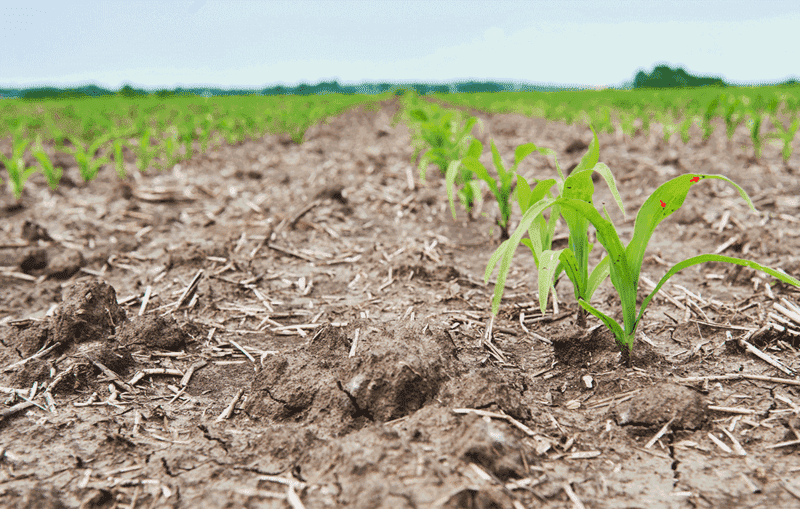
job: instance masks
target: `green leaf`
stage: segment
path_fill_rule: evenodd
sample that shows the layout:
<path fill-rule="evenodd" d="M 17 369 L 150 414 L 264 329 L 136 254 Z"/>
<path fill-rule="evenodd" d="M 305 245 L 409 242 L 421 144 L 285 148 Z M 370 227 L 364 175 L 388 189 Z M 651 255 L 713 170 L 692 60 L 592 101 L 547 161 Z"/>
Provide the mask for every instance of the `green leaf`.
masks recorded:
<path fill-rule="evenodd" d="M 457 140 L 463 139 L 472 129 L 477 121 L 477 118 L 473 117 L 467 118 L 467 120 L 463 128 L 457 134 Z"/>
<path fill-rule="evenodd" d="M 94 156 L 98 149 L 111 139 L 110 135 L 107 134 L 100 137 L 93 142 L 89 147 L 88 152 L 90 156 Z"/>
<path fill-rule="evenodd" d="M 593 171 L 599 173 L 605 180 L 618 206 L 623 214 L 623 218 L 625 215 L 625 210 L 612 173 L 609 167 L 603 163 L 598 163 L 593 167 Z"/>
<path fill-rule="evenodd" d="M 540 253 L 538 261 L 538 289 L 541 314 L 544 314 L 546 308 L 548 295 L 553 287 L 555 275 L 559 262 L 559 256 L 563 254 L 561 250 L 554 251 L 547 249 Z"/>
<path fill-rule="evenodd" d="M 527 232 L 532 222 L 547 208 L 554 203 L 550 200 L 543 200 L 532 206 L 523 216 L 516 229 L 509 239 L 502 244 L 495 252 L 490 260 L 490 264 L 485 275 L 485 281 L 488 281 L 490 275 L 497 261 L 495 257 L 501 249 L 505 251 L 499 256 L 500 264 L 492 302 L 492 314 L 496 316 L 499 309 L 500 302 L 510 268 L 514 253 L 521 240 L 522 236 Z"/>
<path fill-rule="evenodd" d="M 451 162 L 448 167 L 446 173 L 446 190 L 454 221 L 457 217 L 455 206 L 454 197 L 455 180 L 458 174 L 459 168 L 463 161 L 456 160 Z"/>
<path fill-rule="evenodd" d="M 517 177 L 516 196 L 518 204 L 523 214 L 529 207 L 529 203 L 531 194 L 531 189 L 526 179 L 523 176 L 519 175 Z"/>
<path fill-rule="evenodd" d="M 544 179 L 546 180 L 537 181 L 528 198 L 527 204 L 520 203 L 523 214 L 532 206 L 545 198 L 545 197 L 556 181 L 555 179 Z M 527 182 L 525 182 L 526 186 Z"/>
<path fill-rule="evenodd" d="M 671 268 L 660 280 L 649 295 L 643 301 L 637 318 L 637 322 L 641 319 L 647 307 L 660 288 L 665 284 L 667 280 L 680 271 L 691 266 L 712 261 L 715 262 L 724 262 L 752 268 L 766 273 L 784 282 L 800 288 L 800 280 L 783 273 L 777 271 L 753 261 L 720 255 L 714 254 L 703 254 L 688 259 L 678 263 Z"/>
<path fill-rule="evenodd" d="M 465 158 L 461 160 L 463 165 L 480 179 L 487 183 L 491 191 L 498 200 L 500 199 L 500 193 L 495 180 L 491 177 L 484 165 L 474 158 Z"/>
<path fill-rule="evenodd" d="M 491 142 L 491 150 L 494 164 L 502 183 L 507 179 L 507 173 L 501 157 L 497 149 L 493 140 Z"/>
<path fill-rule="evenodd" d="M 634 280 L 638 282 L 640 269 L 643 262 L 645 250 L 654 231 L 660 222 L 680 208 L 685 200 L 692 185 L 707 179 L 718 179 L 729 183 L 735 187 L 752 210 L 756 210 L 750 198 L 742 188 L 730 179 L 722 175 L 685 174 L 665 182 L 650 195 L 637 213 L 632 240 L 627 247 L 626 251 Z"/>
<path fill-rule="evenodd" d="M 424 111 L 417 109 L 418 110 L 413 110 L 409 112 L 410 117 L 414 120 L 418 121 L 419 122 L 426 122 L 428 121 L 428 117 L 425 113 Z"/>
<path fill-rule="evenodd" d="M 532 153 L 536 151 L 540 150 L 535 144 L 531 143 L 527 143 L 519 146 L 515 149 L 515 161 L 512 172 L 516 172 L 519 165 L 523 159 Z"/>
<path fill-rule="evenodd" d="M 500 259 L 504 257 L 507 250 L 510 246 L 510 239 L 508 239 L 500 244 L 500 245 L 490 257 L 485 271 L 484 278 L 484 283 L 488 283 L 492 273 L 497 264 Z"/>
<path fill-rule="evenodd" d="M 584 294 L 587 281 L 586 280 L 588 277 L 584 275 L 584 269 L 579 263 L 572 249 L 563 249 L 560 254 L 559 259 L 569 279 L 573 282 L 575 298 L 579 300 Z"/>
<path fill-rule="evenodd" d="M 530 247 L 533 253 L 538 268 L 538 257 L 544 249 L 550 249 L 552 236 L 557 218 L 560 209 L 554 206 L 550 214 L 552 225 L 545 223 L 545 219 L 541 215 L 533 220 L 528 228 L 529 237 L 532 243 Z M 523 215 L 535 204 L 540 202 L 549 193 L 549 189 L 555 184 L 555 179 L 549 179 L 537 182 L 529 197 L 529 202 L 525 207 L 521 207 Z"/>
<path fill-rule="evenodd" d="M 529 248 L 534 258 L 535 265 L 539 268 L 539 260 L 537 252 L 534 247 L 530 239 L 528 238 L 524 238 L 519 242 Z"/>
<path fill-rule="evenodd" d="M 588 243 L 588 230 L 589 222 L 580 211 L 567 208 L 561 210 L 561 214 L 568 226 L 569 232 L 569 246 L 573 257 L 575 272 L 566 271 L 568 276 L 575 286 L 577 298 L 583 294 L 588 276 L 588 256 L 590 249 Z M 575 199 L 583 201 L 591 205 L 594 191 L 594 185 L 591 177 L 592 169 L 574 172 L 564 181 L 562 199 Z"/>
<path fill-rule="evenodd" d="M 478 139 L 473 139 L 471 143 L 469 148 L 467 152 L 467 157 L 479 158 L 481 154 L 483 149 L 482 144 Z"/>
<path fill-rule="evenodd" d="M 476 180 L 470 180 L 466 182 L 462 191 L 466 191 L 468 199 L 463 202 L 465 209 L 469 212 L 472 206 L 476 206 L 482 203 L 483 200 L 482 195 L 482 191 L 480 187 L 480 182 Z"/>
<path fill-rule="evenodd" d="M 56 168 L 43 148 L 39 139 L 39 144 L 36 148 L 33 154 L 34 156 L 39 162 L 42 172 L 45 176 L 49 186 L 54 190 L 57 189 L 62 173 L 61 168 Z"/>
<path fill-rule="evenodd" d="M 633 346 L 634 334 L 627 334 L 619 324 L 612 318 L 599 311 L 586 301 L 581 299 L 578 302 L 584 309 L 598 318 L 614 335 L 617 343 L 622 349 L 626 349 L 630 352 Z"/>

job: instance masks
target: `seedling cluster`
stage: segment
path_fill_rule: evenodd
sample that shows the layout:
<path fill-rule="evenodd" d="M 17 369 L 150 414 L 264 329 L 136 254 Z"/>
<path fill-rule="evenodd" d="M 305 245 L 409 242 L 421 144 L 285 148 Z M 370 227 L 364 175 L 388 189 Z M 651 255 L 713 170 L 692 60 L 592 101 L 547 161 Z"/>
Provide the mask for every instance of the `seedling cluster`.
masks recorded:
<path fill-rule="evenodd" d="M 678 263 L 668 270 L 636 312 L 636 298 L 639 286 L 641 268 L 648 243 L 658 225 L 682 206 L 692 186 L 707 179 L 721 180 L 733 185 L 752 210 L 756 210 L 746 191 L 723 175 L 685 174 L 665 182 L 648 197 L 637 214 L 632 239 L 624 246 L 607 212 L 600 213 L 591 202 L 594 189 L 590 175 L 592 171 L 598 171 L 606 180 L 620 208 L 624 211 L 610 171 L 606 165 L 595 162 L 593 167 L 574 172 L 564 181 L 559 198 L 548 197 L 549 189 L 555 184 L 552 180 L 540 181 L 537 186 L 543 186 L 547 192 L 538 194 L 536 203 L 526 210 L 514 234 L 497 249 L 490 259 L 485 276 L 487 281 L 499 260 L 500 266 L 492 306 L 493 315 L 497 314 L 501 297 L 514 253 L 524 234 L 529 234 L 526 244 L 531 248 L 538 266 L 540 307 L 544 313 L 546 298 L 555 278 L 563 270 L 573 284 L 575 297 L 581 308 L 595 316 L 612 331 L 620 348 L 629 355 L 632 351 L 638 326 L 646 309 L 653 297 L 666 282 L 679 271 L 691 266 L 707 262 L 724 262 L 745 266 L 762 271 L 784 282 L 800 287 L 800 281 L 786 274 L 752 261 L 715 254 L 701 254 Z M 590 304 L 591 296 L 608 275 L 621 301 L 623 320 L 622 325 Z M 569 228 L 569 247 L 554 251 L 537 246 L 537 242 L 551 238 L 551 233 L 541 214 L 547 209 L 551 208 L 551 219 L 556 206 Z M 588 270 L 588 253 L 592 248 L 587 239 L 588 223 L 595 227 L 598 241 L 608 253 L 590 274 Z M 591 147 L 581 163 L 588 167 L 595 160 Z M 596 135 L 592 145 L 597 145 Z"/>
<path fill-rule="evenodd" d="M 500 211 L 498 223 L 503 229 L 505 239 L 489 259 L 485 274 L 486 283 L 499 264 L 492 304 L 492 316 L 497 315 L 514 254 L 520 243 L 529 248 L 537 268 L 540 309 L 544 314 L 550 293 L 555 293 L 554 284 L 563 272 L 572 283 L 576 300 L 580 307 L 577 324 L 585 328 L 585 312 L 594 315 L 613 333 L 621 350 L 629 357 L 634 345 L 637 330 L 646 309 L 653 297 L 670 278 L 685 268 L 707 262 L 725 262 L 760 270 L 786 283 L 800 287 L 800 281 L 789 275 L 752 261 L 716 254 L 703 254 L 689 258 L 671 267 L 637 309 L 636 299 L 646 247 L 659 224 L 682 206 L 692 186 L 711 179 L 724 181 L 733 186 L 752 210 L 757 211 L 747 193 L 737 184 L 725 176 L 690 173 L 672 179 L 662 184 L 647 198 L 637 214 L 632 238 L 625 246 L 606 210 L 598 211 L 593 202 L 595 187 L 591 176 L 595 173 L 602 175 L 623 215 L 625 211 L 611 168 L 599 161 L 599 145 L 596 133 L 592 127 L 593 139 L 577 167 L 565 178 L 553 150 L 529 143 L 518 146 L 515 151 L 514 165 L 508 170 L 492 140 L 491 149 L 495 178 L 479 160 L 483 147 L 479 140 L 471 140 L 465 148 L 474 119 L 468 119 L 464 128 L 453 128 L 451 113 L 438 110 L 435 104 L 429 108 L 436 113 L 426 113 L 421 109 L 412 110 L 409 117 L 417 122 L 418 140 L 429 142 L 427 156 L 445 173 L 448 198 L 455 219 L 454 189 L 458 189 L 459 196 L 467 209 L 472 203 L 463 198 L 480 194 L 478 183 L 484 182 L 495 197 Z M 534 152 L 553 157 L 559 178 L 529 181 L 516 172 L 522 160 Z M 595 292 L 608 276 L 621 302 L 623 324 L 619 323 L 590 303 Z M 552 240 L 559 217 L 563 219 L 569 229 L 569 243 L 567 248 L 552 250 Z M 606 255 L 590 272 L 589 255 L 594 246 L 589 241 L 589 225 L 594 228 L 598 242 L 605 249 Z M 516 198 L 522 217 L 512 235 L 508 236 L 512 197 Z M 424 150 L 425 144 L 418 141 L 417 150 Z M 709 105 L 705 117 L 711 116 Z"/>

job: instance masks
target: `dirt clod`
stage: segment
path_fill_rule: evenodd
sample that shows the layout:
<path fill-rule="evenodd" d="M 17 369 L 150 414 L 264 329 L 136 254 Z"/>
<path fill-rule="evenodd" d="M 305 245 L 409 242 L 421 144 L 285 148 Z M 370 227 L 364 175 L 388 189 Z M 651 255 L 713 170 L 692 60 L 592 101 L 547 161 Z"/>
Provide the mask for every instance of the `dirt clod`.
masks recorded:
<path fill-rule="evenodd" d="M 617 423 L 621 425 L 654 426 L 662 425 L 671 419 L 674 419 L 671 425 L 674 429 L 687 429 L 692 430 L 699 429 L 706 420 L 706 405 L 705 398 L 697 392 L 680 385 L 668 383 L 662 383 L 651 387 L 643 388 L 641 392 L 628 401 L 620 404 L 615 411 Z"/>
<path fill-rule="evenodd" d="M 152 349 L 169 350 L 178 350 L 184 346 L 189 338 L 172 316 L 143 315 L 134 317 L 127 321 L 123 322 L 116 336 L 117 343 L 126 347 L 134 345 L 142 345 Z"/>
<path fill-rule="evenodd" d="M 90 281 L 76 284 L 68 288 L 64 296 L 63 301 L 57 310 L 54 326 L 55 339 L 64 346 L 77 342 L 85 342 L 105 340 L 114 333 L 117 326 L 127 319 L 125 311 L 117 302 L 115 289 L 106 283 Z"/>
<path fill-rule="evenodd" d="M 317 332 L 307 345 L 285 353 L 275 355 L 266 360 L 256 376 L 246 410 L 251 416 L 266 418 L 276 422 L 304 422 L 337 431 L 361 427 L 369 422 L 383 422 L 402 417 L 418 409 L 437 395 L 440 387 L 452 369 L 453 353 L 449 339 L 444 339 L 443 332 L 423 334 L 419 326 L 390 330 L 370 321 L 341 330 L 328 326 Z M 359 334 L 353 357 L 349 355 L 356 337 L 356 329 Z"/>

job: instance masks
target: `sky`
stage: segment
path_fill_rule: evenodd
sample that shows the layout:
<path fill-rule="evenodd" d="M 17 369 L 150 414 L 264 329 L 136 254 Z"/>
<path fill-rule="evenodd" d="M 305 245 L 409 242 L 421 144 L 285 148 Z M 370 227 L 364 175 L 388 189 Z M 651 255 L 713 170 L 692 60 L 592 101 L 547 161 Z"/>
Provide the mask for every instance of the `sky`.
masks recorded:
<path fill-rule="evenodd" d="M 336 80 L 340 83 L 491 81 L 606 87 L 632 80 L 638 70 L 650 71 L 657 64 L 680 66 L 692 74 L 719 77 L 734 83 L 777 82 L 800 75 L 800 52 L 797 36 L 800 25 L 800 3 L 796 0 L 589 1 L 581 0 L 461 0 L 300 0 L 224 1 L 166 0 L 160 1 L 0 0 L 0 87 L 71 86 L 94 84 L 115 90 L 126 84 L 147 89 L 185 87 L 256 88 Z"/>

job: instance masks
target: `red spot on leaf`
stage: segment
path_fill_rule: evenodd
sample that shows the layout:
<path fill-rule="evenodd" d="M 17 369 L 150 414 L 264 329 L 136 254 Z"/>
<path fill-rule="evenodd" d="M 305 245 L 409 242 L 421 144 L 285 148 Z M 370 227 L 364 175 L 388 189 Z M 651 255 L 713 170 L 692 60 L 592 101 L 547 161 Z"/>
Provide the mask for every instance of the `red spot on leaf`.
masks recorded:
<path fill-rule="evenodd" d="M 666 206 L 665 202 L 662 201 L 664 200 L 659 200 L 660 202 L 661 207 L 664 208 Z"/>
<path fill-rule="evenodd" d="M 701 178 L 696 176 L 694 177 L 689 181 L 693 183 L 699 182 L 700 179 Z"/>

